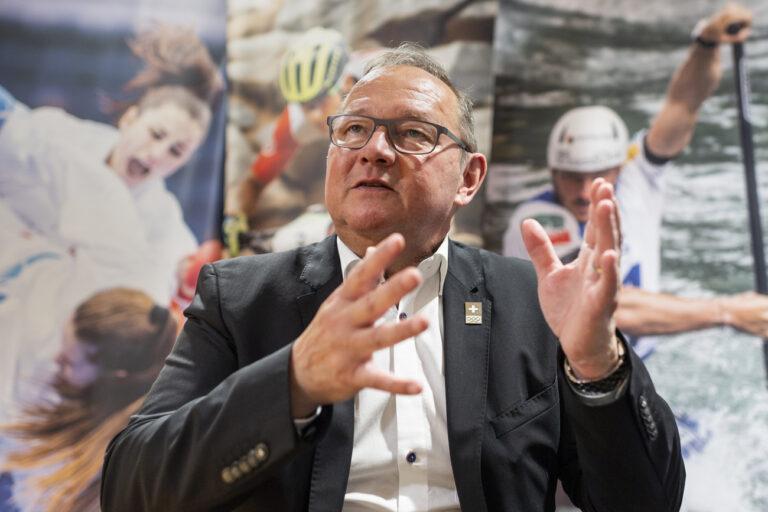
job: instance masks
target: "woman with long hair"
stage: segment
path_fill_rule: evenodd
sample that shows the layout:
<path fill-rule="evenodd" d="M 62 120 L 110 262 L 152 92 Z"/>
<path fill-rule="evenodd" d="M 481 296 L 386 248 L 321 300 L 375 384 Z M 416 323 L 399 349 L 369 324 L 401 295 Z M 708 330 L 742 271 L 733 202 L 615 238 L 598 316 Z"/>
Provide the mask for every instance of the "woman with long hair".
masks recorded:
<path fill-rule="evenodd" d="M 177 334 L 177 323 L 167 308 L 158 306 L 142 291 L 124 288 L 116 288 L 96 293 L 75 309 L 62 334 L 62 344 L 56 359 L 58 369 L 49 384 L 44 398 L 35 403 L 22 405 L 19 415 L 10 423 L 3 426 L 0 435 L 12 441 L 7 455 L 0 465 L 2 471 L 21 477 L 14 491 L 14 502 L 30 509 L 61 512 L 99 511 L 98 493 L 103 455 L 111 438 L 125 426 L 130 415 L 136 411 L 160 370 Z"/>
<path fill-rule="evenodd" d="M 170 301 L 180 262 L 197 249 L 197 241 L 184 221 L 178 201 L 166 188 L 164 180 L 185 164 L 202 143 L 208 131 L 213 112 L 222 97 L 223 80 L 208 51 L 190 28 L 157 25 L 140 33 L 128 43 L 134 54 L 144 61 L 144 67 L 124 86 L 124 99 L 104 101 L 105 108 L 117 117 L 116 126 L 80 119 L 58 108 L 44 107 L 29 109 L 0 88 L 0 196 L 33 231 L 56 240 L 68 251 L 85 251 L 93 260 L 93 265 L 119 281 L 99 284 L 106 286 L 126 283 L 120 280 L 123 269 L 142 266 L 153 276 L 140 285 L 162 305 Z"/>

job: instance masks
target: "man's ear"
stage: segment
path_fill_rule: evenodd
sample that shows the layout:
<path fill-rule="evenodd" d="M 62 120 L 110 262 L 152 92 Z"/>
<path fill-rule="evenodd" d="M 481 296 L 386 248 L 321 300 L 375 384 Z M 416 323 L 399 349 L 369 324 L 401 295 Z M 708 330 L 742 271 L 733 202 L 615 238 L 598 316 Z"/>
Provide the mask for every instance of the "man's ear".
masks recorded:
<path fill-rule="evenodd" d="M 120 117 L 117 124 L 118 128 L 122 129 L 126 128 L 136 120 L 139 116 L 139 110 L 137 106 L 133 105 L 126 110 Z"/>
<path fill-rule="evenodd" d="M 472 153 L 468 155 L 467 160 L 464 164 L 462 178 L 457 191 L 455 202 L 456 206 L 465 206 L 470 203 L 482 184 L 487 172 L 487 162 L 485 156 L 481 153 Z"/>

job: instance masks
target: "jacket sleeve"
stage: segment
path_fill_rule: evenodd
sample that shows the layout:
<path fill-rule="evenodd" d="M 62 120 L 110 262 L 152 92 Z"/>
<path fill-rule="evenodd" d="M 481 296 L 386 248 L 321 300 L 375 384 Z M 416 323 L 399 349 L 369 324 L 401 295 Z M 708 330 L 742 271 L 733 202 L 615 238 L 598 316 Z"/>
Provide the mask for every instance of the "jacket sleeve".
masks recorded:
<path fill-rule="evenodd" d="M 304 443 L 311 442 L 317 428 L 308 429 L 301 438 L 297 435 L 290 413 L 289 382 L 290 344 L 248 365 L 240 367 L 233 340 L 222 318 L 217 273 L 210 263 L 201 270 L 196 297 L 185 313 L 188 319 L 164 367 L 141 408 L 124 430 L 113 439 L 107 450 L 102 473 L 101 504 L 104 511 L 164 510 L 229 510 Z"/>
<path fill-rule="evenodd" d="M 679 436 L 674 417 L 666 402 L 658 395 L 642 362 L 630 348 L 629 353 L 631 369 L 630 379 L 626 390 L 622 396 L 612 403 L 599 406 L 586 405 L 568 386 L 562 366 L 562 353 L 559 368 L 560 391 L 564 413 L 563 438 L 565 460 L 561 460 L 561 478 L 564 488 L 575 504 L 585 511 L 605 512 L 678 511 L 681 505 L 685 479 L 685 471 L 681 453 Z"/>

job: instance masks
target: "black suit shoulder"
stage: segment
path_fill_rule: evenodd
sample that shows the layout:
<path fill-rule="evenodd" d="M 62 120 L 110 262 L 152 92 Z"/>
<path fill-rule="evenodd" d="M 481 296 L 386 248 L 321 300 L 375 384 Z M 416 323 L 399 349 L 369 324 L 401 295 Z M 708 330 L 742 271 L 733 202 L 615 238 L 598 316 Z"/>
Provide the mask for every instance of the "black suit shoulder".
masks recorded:
<path fill-rule="evenodd" d="M 239 323 L 243 315 L 252 315 L 257 307 L 260 313 L 266 308 L 279 315 L 286 306 L 293 304 L 297 298 L 314 292 L 330 284 L 333 288 L 342 282 L 336 247 L 336 237 L 332 235 L 320 242 L 284 252 L 243 256 L 219 261 L 206 265 L 201 272 L 198 281 L 198 296 L 211 303 L 210 297 L 215 296 L 220 303 L 223 317 L 234 315 L 232 319 Z"/>

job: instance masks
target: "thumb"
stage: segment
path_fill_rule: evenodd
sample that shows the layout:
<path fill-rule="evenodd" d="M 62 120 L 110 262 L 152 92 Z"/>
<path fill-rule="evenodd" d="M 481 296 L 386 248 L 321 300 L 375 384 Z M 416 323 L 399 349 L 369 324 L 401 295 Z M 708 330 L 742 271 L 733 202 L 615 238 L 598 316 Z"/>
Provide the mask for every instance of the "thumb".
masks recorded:
<path fill-rule="evenodd" d="M 521 224 L 521 229 L 524 243 L 535 269 L 537 275 L 539 279 L 562 266 L 562 264 L 556 253 L 551 241 L 542 226 L 534 219 L 527 219 Z"/>

